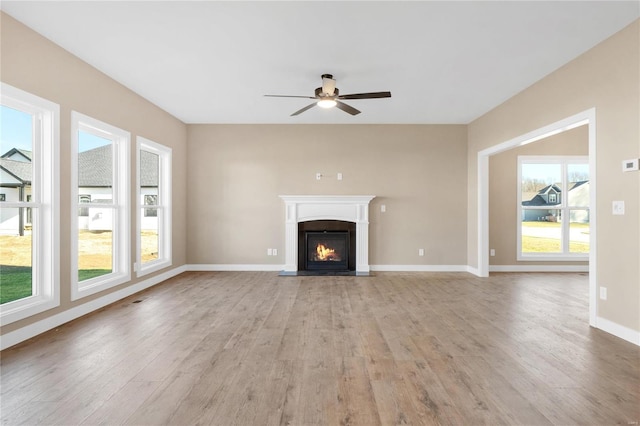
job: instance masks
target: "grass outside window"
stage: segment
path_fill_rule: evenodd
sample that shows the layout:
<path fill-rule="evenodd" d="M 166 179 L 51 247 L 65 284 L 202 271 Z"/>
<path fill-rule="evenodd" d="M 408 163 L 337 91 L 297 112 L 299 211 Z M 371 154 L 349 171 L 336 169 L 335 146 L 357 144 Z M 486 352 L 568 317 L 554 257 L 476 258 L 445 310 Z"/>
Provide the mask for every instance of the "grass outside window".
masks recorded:
<path fill-rule="evenodd" d="M 0 305 L 27 297 L 32 296 L 31 240 L 31 233 L 27 232 L 24 236 L 0 235 Z M 110 231 L 96 233 L 88 231 L 80 231 L 79 238 L 83 245 L 90 248 L 90 252 L 82 256 L 78 273 L 78 277 L 80 281 L 111 273 L 111 245 L 112 237 Z M 143 259 L 148 260 L 154 259 L 157 255 L 157 232 L 151 231 L 141 231 Z"/>

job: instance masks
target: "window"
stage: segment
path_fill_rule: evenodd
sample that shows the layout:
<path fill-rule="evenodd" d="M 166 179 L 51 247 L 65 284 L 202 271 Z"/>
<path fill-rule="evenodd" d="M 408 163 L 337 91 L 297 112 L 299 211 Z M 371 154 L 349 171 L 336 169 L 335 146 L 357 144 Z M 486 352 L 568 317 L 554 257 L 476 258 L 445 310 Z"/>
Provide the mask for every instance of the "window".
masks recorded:
<path fill-rule="evenodd" d="M 3 203 L 0 213 L 0 254 L 2 261 L 0 268 L 1 325 L 5 325 L 58 306 L 60 302 L 59 251 L 59 105 L 3 83 L 0 92 L 0 171 Z M 29 161 L 16 161 L 16 157 L 20 157 Z"/>
<path fill-rule="evenodd" d="M 518 227 L 518 260 L 588 260 L 590 240 L 589 231 L 589 174 L 588 157 L 550 156 L 535 157 L 531 156 L 519 156 L 518 161 L 518 212 L 520 219 Z"/>
<path fill-rule="evenodd" d="M 172 149 L 143 138 L 137 137 L 137 198 L 138 202 L 137 211 L 137 275 L 141 276 L 153 272 L 171 265 L 171 161 Z"/>
<path fill-rule="evenodd" d="M 72 111 L 72 209 L 74 213 L 72 221 L 72 284 L 71 299 L 75 300 L 99 292 L 130 280 L 130 210 L 129 205 L 130 183 L 130 136 L 128 132 L 79 113 Z"/>
<path fill-rule="evenodd" d="M 158 197 L 157 195 L 144 195 L 144 205 L 147 206 L 152 206 L 157 205 Z M 144 217 L 157 217 L 157 208 L 144 208 Z M 156 189 L 157 191 L 157 186 Z"/>
<path fill-rule="evenodd" d="M 82 194 L 80 195 L 79 196 L 79 203 L 81 204 L 86 203 L 90 204 L 91 202 L 91 195 L 87 194 Z M 79 207 L 79 210 L 78 215 L 81 217 L 89 217 L 89 207 Z M 80 224 L 79 226 L 81 227 L 84 225 Z"/>

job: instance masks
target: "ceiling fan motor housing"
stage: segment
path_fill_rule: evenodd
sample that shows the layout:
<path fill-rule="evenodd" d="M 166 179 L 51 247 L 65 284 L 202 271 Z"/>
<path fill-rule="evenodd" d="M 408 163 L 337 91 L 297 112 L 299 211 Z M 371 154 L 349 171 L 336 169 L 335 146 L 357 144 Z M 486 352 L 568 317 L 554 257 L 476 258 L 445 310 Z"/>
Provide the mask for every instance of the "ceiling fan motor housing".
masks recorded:
<path fill-rule="evenodd" d="M 339 96 L 339 89 L 334 87 L 334 91 L 333 95 L 325 93 L 324 92 L 322 87 L 320 87 L 315 89 L 315 97 L 318 98 L 331 98 Z"/>

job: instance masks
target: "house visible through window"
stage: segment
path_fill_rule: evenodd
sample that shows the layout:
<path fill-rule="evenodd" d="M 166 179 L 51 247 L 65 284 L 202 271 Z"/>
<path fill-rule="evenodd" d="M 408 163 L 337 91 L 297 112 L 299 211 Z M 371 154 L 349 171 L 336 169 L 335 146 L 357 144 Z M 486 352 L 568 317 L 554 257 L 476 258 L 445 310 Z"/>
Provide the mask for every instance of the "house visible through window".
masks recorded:
<path fill-rule="evenodd" d="M 129 254 L 130 250 L 129 205 L 129 154 L 130 136 L 128 132 L 73 111 L 72 116 L 72 197 L 76 201 L 72 226 L 73 240 L 72 271 L 73 269 L 72 296 L 73 300 L 83 297 L 128 281 L 130 277 Z"/>
<path fill-rule="evenodd" d="M 2 307 L 0 315 L 2 325 L 8 324 L 55 307 L 59 305 L 59 235 L 58 231 L 59 211 L 59 106 L 36 96 L 2 83 L 0 93 L 1 104 L 0 109 L 0 180 L 2 208 L 0 212 L 0 243 L 3 253 L 2 265 L 0 269 L 0 303 Z"/>
<path fill-rule="evenodd" d="M 172 152 L 170 148 L 143 138 L 137 137 L 138 167 L 137 186 L 138 196 L 137 235 L 138 241 L 137 262 L 138 266 L 137 271 L 138 277 L 171 265 L 171 156 Z"/>
<path fill-rule="evenodd" d="M 552 156 L 535 157 L 531 156 L 519 156 L 518 161 L 518 190 L 519 196 L 518 209 L 520 220 L 518 227 L 518 260 L 579 260 L 588 259 L 590 242 L 589 225 L 589 170 L 587 157 Z"/>

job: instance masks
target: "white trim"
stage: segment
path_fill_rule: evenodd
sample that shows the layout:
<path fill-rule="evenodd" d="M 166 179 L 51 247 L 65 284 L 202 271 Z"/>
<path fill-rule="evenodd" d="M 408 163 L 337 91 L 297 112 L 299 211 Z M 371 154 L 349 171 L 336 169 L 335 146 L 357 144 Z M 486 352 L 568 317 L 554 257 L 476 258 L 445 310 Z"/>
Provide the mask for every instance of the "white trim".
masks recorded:
<path fill-rule="evenodd" d="M 243 271 L 247 272 L 252 271 L 282 271 L 285 265 L 277 264 L 190 264 L 185 266 L 187 271 Z"/>
<path fill-rule="evenodd" d="M 638 346 L 640 346 L 640 332 L 621 325 L 606 319 L 598 316 L 596 320 L 597 324 L 596 328 L 620 338 Z"/>
<path fill-rule="evenodd" d="M 139 136 L 136 139 L 136 221 L 136 276 L 140 277 L 165 268 L 172 265 L 172 194 L 171 190 L 172 176 L 172 149 L 168 147 Z M 158 179 L 158 196 L 160 213 L 157 217 L 158 225 L 158 248 L 159 254 L 158 259 L 142 263 L 141 254 L 141 228 L 142 222 L 141 175 L 141 149 L 157 155 L 159 164 Z"/>
<path fill-rule="evenodd" d="M 72 110 L 71 115 L 71 275 L 71 300 L 76 300 L 125 283 L 131 280 L 131 221 L 130 206 L 131 168 L 130 153 L 131 137 L 130 133 L 117 127 Z M 78 223 L 79 194 L 78 179 L 78 155 L 79 131 L 83 131 L 112 141 L 112 196 L 113 204 L 100 204 L 105 208 L 113 208 L 112 240 L 113 247 L 112 272 L 101 276 L 81 281 L 78 280 L 78 238 L 79 234 Z"/>
<path fill-rule="evenodd" d="M 469 272 L 469 267 L 466 265 L 371 265 L 371 271 L 388 272 Z"/>
<path fill-rule="evenodd" d="M 589 265 L 489 265 L 489 271 L 492 272 L 589 272 Z"/>
<path fill-rule="evenodd" d="M 61 325 L 95 311 L 148 288 L 167 280 L 187 271 L 186 266 L 183 265 L 127 287 L 90 301 L 62 312 L 0 336 L 0 349 L 1 351 Z"/>
<path fill-rule="evenodd" d="M 478 277 L 481 277 L 479 270 L 480 269 L 467 265 L 466 269 L 466 273 L 467 272 L 474 275 Z"/>
<path fill-rule="evenodd" d="M 489 272 L 489 214 L 488 197 L 489 175 L 489 157 L 516 147 L 528 144 L 583 125 L 588 123 L 590 186 L 590 229 L 589 278 L 589 324 L 595 327 L 596 321 L 598 300 L 597 295 L 597 282 L 596 265 L 597 249 L 596 238 L 597 234 L 596 191 L 596 109 L 592 108 L 582 112 L 478 152 L 477 156 L 478 166 L 478 195 L 477 204 L 478 226 L 477 257 L 479 277 L 487 277 Z"/>
<path fill-rule="evenodd" d="M 33 116 L 33 148 L 34 156 L 32 160 L 33 171 L 32 186 L 34 190 L 34 203 L 19 203 L 23 206 L 33 206 L 34 229 L 39 230 L 32 233 L 32 257 L 33 295 L 14 301 L 3 304 L 0 308 L 0 325 L 6 325 L 56 307 L 60 305 L 60 131 L 60 105 L 4 83 L 0 83 L 0 103 L 8 107 L 27 112 Z"/>

